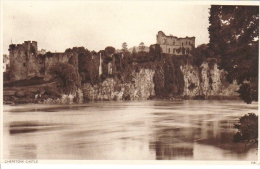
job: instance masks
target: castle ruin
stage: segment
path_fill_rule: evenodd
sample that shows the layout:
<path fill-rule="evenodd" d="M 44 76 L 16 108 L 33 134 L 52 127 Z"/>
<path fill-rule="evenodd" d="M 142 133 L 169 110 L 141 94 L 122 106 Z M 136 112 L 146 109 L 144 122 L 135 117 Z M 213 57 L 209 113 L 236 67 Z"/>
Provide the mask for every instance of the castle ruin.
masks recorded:
<path fill-rule="evenodd" d="M 157 42 L 155 43 L 159 44 L 162 50 L 162 53 L 172 54 L 177 55 L 181 55 L 190 54 L 190 52 L 195 46 L 195 37 L 191 37 L 179 38 L 175 36 L 169 35 L 171 36 L 166 36 L 163 31 L 159 31 L 156 37 Z"/>
<path fill-rule="evenodd" d="M 15 45 L 16 44 L 13 44 L 9 45 L 10 70 L 10 80 L 12 81 L 28 79 L 34 77 L 38 76 L 39 77 L 48 77 L 48 71 L 51 67 L 57 63 L 68 63 L 69 59 L 73 56 L 77 55 L 78 54 L 73 52 L 67 53 L 55 53 L 47 52 L 47 54 L 45 50 L 38 51 L 37 41 L 25 41 L 24 43 Z M 77 64 L 76 67 L 77 69 Z"/>
<path fill-rule="evenodd" d="M 37 41 L 24 41 L 24 43 L 15 45 L 15 44 L 9 45 L 10 71 L 10 80 L 12 81 L 28 79 L 37 76 L 42 77 L 46 80 L 50 79 L 49 71 L 51 67 L 58 63 L 69 63 L 71 58 L 75 58 L 73 64 L 77 70 L 78 68 L 78 52 L 71 50 L 70 52 L 56 53 L 47 52 L 43 49 L 38 51 Z M 167 36 L 161 31 L 159 31 L 156 37 L 156 44 L 151 46 L 155 48 L 155 45 L 159 45 L 162 53 L 170 54 L 175 55 L 189 55 L 191 50 L 195 47 L 195 37 L 178 38 L 178 37 L 170 35 L 171 36 Z M 112 53 L 111 55 L 112 59 L 105 64 L 103 64 L 103 58 L 106 54 L 100 51 L 96 57 L 100 59 L 97 60 L 98 64 L 97 69 L 99 78 L 103 73 L 111 75 L 115 72 L 115 59 Z M 92 53 L 92 61 L 95 57 L 96 54 Z M 122 53 L 122 58 L 124 57 Z"/>

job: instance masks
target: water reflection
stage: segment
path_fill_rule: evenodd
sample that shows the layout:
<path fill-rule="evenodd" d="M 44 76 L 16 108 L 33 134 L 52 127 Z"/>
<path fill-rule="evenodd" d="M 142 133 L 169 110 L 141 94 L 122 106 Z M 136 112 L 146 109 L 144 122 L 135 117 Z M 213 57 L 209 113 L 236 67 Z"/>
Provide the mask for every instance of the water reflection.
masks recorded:
<path fill-rule="evenodd" d="M 16 145 L 10 149 L 10 153 L 9 151 L 10 157 L 11 155 L 13 159 L 20 159 L 20 157 L 26 157 L 26 159 L 37 159 L 37 153 L 36 155 L 37 150 L 37 146 L 34 144 L 18 144 Z"/>
<path fill-rule="evenodd" d="M 183 159 L 192 159 L 193 157 L 193 152 L 194 148 L 192 143 L 194 139 L 194 133 L 187 128 L 169 128 L 167 129 L 159 130 L 156 134 L 156 141 L 151 141 L 149 144 L 150 149 L 155 151 L 156 153 L 156 159 L 158 160 L 162 160 Z"/>
<path fill-rule="evenodd" d="M 158 129 L 155 134 L 155 141 L 150 141 L 149 146 L 150 150 L 155 151 L 157 160 L 171 160 L 175 159 L 182 160 L 188 159 L 190 160 L 194 159 L 203 160 L 219 160 L 217 159 L 226 160 L 231 160 L 234 156 L 238 159 L 245 159 L 253 156 L 256 158 L 257 151 L 256 147 L 249 153 L 245 153 L 244 144 L 236 144 L 232 142 L 232 139 L 236 130 L 234 129 L 234 125 L 237 121 L 238 117 L 230 116 L 227 121 L 225 114 L 223 118 L 217 114 L 207 114 L 201 115 L 191 114 L 187 115 L 179 114 L 178 115 L 170 113 L 154 113 L 156 116 L 154 123 L 156 124 L 154 128 Z M 209 154 L 210 153 L 217 152 L 214 156 L 210 157 L 200 152 L 207 150 Z M 167 121 L 171 121 L 170 125 Z M 252 156 L 247 155 L 251 153 Z M 193 154 L 196 153 L 196 156 Z"/>
<path fill-rule="evenodd" d="M 237 122 L 239 117 L 248 112 L 253 112 L 257 114 L 257 104 L 248 105 L 237 101 L 230 101 L 226 102 L 218 101 L 144 101 L 140 102 L 110 102 L 63 106 L 59 105 L 45 106 L 47 105 L 40 105 L 35 108 L 35 105 L 17 106 L 4 106 L 4 158 L 9 159 L 52 159 L 89 160 L 93 159 L 110 160 L 213 160 L 248 160 L 252 161 L 257 160 L 257 151 L 255 148 L 245 153 L 243 144 L 234 144 L 231 140 L 236 131 L 232 125 Z"/>

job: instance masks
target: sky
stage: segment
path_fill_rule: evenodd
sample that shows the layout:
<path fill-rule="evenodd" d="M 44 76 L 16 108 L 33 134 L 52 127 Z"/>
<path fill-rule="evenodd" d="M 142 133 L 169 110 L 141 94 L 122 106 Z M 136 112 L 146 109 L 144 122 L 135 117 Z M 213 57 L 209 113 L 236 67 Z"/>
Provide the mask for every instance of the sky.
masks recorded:
<path fill-rule="evenodd" d="M 8 55 L 8 50 L 9 44 L 20 44 L 27 40 L 38 41 L 38 49 L 45 49 L 52 52 L 63 52 L 68 48 L 84 46 L 86 49 L 98 51 L 104 49 L 108 46 L 112 46 L 118 49 L 122 49 L 122 43 L 125 42 L 128 44 L 128 48 L 139 45 L 142 41 L 147 46 L 156 43 L 156 35 L 158 31 L 162 31 L 167 35 L 171 35 L 179 37 L 196 36 L 196 46 L 209 42 L 209 35 L 207 29 L 209 25 L 208 18 L 210 5 L 196 5 L 198 4 L 187 5 L 169 1 L 154 2 L 152 1 L 113 1 L 105 2 L 83 1 L 79 2 L 65 1 L 36 1 L 32 2 L 24 1 L 8 1 L 3 3 L 3 53 Z"/>

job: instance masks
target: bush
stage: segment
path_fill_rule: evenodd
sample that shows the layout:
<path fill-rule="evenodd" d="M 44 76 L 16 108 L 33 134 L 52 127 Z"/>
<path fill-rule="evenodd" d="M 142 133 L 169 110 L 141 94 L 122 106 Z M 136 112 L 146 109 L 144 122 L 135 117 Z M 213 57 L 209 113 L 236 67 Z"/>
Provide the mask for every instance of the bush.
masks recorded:
<path fill-rule="evenodd" d="M 159 44 L 154 44 L 156 45 L 151 45 L 149 51 L 149 55 L 151 59 L 149 60 L 155 61 L 156 60 L 160 60 L 161 58 L 161 56 L 162 50 Z"/>
<path fill-rule="evenodd" d="M 52 86 L 49 86 L 45 87 L 45 90 L 44 95 L 51 96 L 59 98 L 61 95 L 61 94 L 57 88 Z"/>
<path fill-rule="evenodd" d="M 15 97 L 21 98 L 26 97 L 25 91 L 21 90 L 23 91 L 16 91 L 14 94 Z"/>
<path fill-rule="evenodd" d="M 237 143 L 241 142 L 245 142 L 246 144 L 246 148 L 249 148 L 253 145 L 251 144 L 257 143 L 258 139 L 258 117 L 256 114 L 252 113 L 247 113 L 249 114 L 245 115 L 239 119 L 239 123 L 234 125 L 235 128 L 238 129 L 238 132 L 234 135 L 233 140 L 233 142 Z M 247 143 L 249 143 L 249 147 L 248 145 Z"/>
<path fill-rule="evenodd" d="M 75 92 L 81 85 L 81 79 L 77 70 L 73 65 L 66 63 L 59 63 L 50 68 L 49 73 L 58 81 L 58 85 L 61 89 L 61 92 L 67 94 L 69 94 Z"/>
<path fill-rule="evenodd" d="M 252 103 L 254 101 L 258 101 L 258 84 L 257 80 L 259 79 L 255 79 L 255 82 L 251 83 L 244 83 L 242 84 L 237 92 L 240 94 L 239 97 L 244 100 L 247 104 Z M 252 79 L 251 81 L 253 81 Z"/>

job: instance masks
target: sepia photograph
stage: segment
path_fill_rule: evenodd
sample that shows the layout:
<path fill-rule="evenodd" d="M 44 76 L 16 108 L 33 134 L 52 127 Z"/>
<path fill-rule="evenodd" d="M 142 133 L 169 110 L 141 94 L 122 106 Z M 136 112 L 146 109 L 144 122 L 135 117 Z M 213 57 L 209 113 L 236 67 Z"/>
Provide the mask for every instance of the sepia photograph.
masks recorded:
<path fill-rule="evenodd" d="M 1 1 L 1 43 L 2 69 L 1 82 L 2 86 L 1 127 L 1 164 L 66 163 L 86 163 L 107 161 L 108 163 L 133 162 L 154 163 L 159 160 L 172 164 L 198 164 L 218 163 L 227 164 L 259 164 L 258 133 L 258 100 L 259 46 L 259 2 L 244 3 L 240 1 L 230 3 L 220 2 L 201 2 L 187 1 L 183 2 L 167 1 Z"/>

